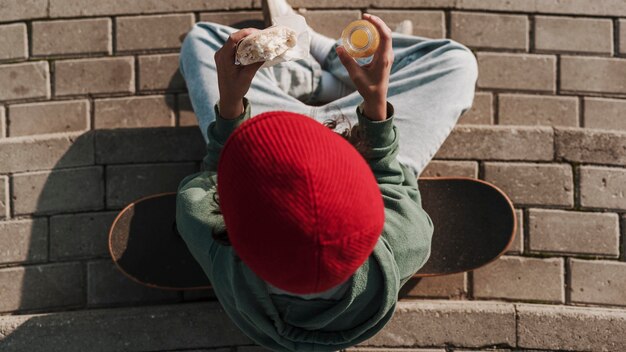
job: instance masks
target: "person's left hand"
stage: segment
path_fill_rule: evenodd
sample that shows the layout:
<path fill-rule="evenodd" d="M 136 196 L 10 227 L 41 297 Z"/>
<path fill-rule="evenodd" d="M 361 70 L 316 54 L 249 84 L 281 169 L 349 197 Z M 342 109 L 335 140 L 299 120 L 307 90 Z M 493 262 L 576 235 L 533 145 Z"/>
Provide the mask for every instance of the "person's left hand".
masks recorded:
<path fill-rule="evenodd" d="M 385 120 L 387 117 L 387 96 L 391 69 L 394 61 L 394 54 L 392 44 L 392 31 L 380 17 L 366 13 L 361 16 L 374 25 L 379 32 L 380 42 L 378 47 L 369 63 L 362 66 L 349 55 L 343 46 L 337 46 L 336 52 L 341 62 L 346 69 L 350 77 L 364 101 L 364 112 L 367 117 L 376 120 Z"/>
<path fill-rule="evenodd" d="M 222 47 L 215 52 L 214 58 L 216 66 L 220 96 L 219 105 L 220 115 L 225 118 L 234 118 L 240 115 L 244 111 L 243 102 L 243 98 L 249 89 L 255 74 L 264 62 L 259 62 L 248 65 L 235 65 L 235 56 L 237 43 L 242 39 L 251 34 L 260 30 L 255 28 L 245 28 L 232 33 Z"/>

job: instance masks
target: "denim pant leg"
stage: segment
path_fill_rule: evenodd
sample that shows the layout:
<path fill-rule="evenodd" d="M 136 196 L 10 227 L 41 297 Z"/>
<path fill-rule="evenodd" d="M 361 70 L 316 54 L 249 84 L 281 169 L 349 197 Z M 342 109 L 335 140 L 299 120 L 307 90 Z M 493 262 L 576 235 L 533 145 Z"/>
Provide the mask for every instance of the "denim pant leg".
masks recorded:
<path fill-rule="evenodd" d="M 239 30 L 229 26 L 208 22 L 199 22 L 193 26 L 183 42 L 179 61 L 179 66 L 188 88 L 190 99 L 204 139 L 208 142 L 207 131 L 208 125 L 215 120 L 214 106 L 219 98 L 219 93 L 214 55 L 216 51 L 222 47 L 231 33 Z M 271 110 L 284 110 L 312 116 L 314 107 L 306 104 L 318 88 L 321 72 L 321 66 L 311 56 L 309 59 L 279 63 L 273 66 L 259 69 L 252 81 L 251 86 L 246 96 L 250 100 L 252 116 Z"/>
<path fill-rule="evenodd" d="M 398 160 L 412 169 L 418 177 L 448 136 L 462 113 L 472 105 L 478 72 L 476 60 L 471 51 L 458 42 L 448 39 L 430 39 L 417 36 L 399 34 L 394 32 L 391 37 L 394 54 L 394 62 L 392 66 L 387 100 L 395 107 L 395 123 L 399 132 L 399 147 Z M 352 122 L 357 121 L 355 108 L 363 100 L 357 91 L 320 107 L 316 115 L 321 116 L 330 113 L 343 113 Z M 347 72 L 332 48 L 321 68 L 330 72 L 346 84 L 352 84 Z M 335 47 L 342 43 L 338 40 Z"/>

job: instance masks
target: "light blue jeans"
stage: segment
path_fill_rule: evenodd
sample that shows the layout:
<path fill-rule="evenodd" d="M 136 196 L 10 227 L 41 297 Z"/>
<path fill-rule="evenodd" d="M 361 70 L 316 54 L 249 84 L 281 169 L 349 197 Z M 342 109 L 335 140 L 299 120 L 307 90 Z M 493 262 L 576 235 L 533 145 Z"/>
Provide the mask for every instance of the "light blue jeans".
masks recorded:
<path fill-rule="evenodd" d="M 393 32 L 392 43 L 395 58 L 391 70 L 388 93 L 388 100 L 394 107 L 395 124 L 399 132 L 399 144 L 398 161 L 410 167 L 418 177 L 448 136 L 463 112 L 471 107 L 478 73 L 476 60 L 472 52 L 460 43 L 449 39 L 434 39 L 400 34 Z M 271 110 L 286 110 L 307 115 L 320 122 L 339 115 L 344 115 L 353 126 L 357 122 L 356 107 L 363 101 L 335 51 L 335 47 L 342 44 L 339 38 L 321 65 L 311 56 L 306 60 L 284 62 L 258 71 L 246 96 L 250 100 L 252 116 Z M 191 102 L 204 138 L 208 142 L 207 127 L 215 118 L 214 105 L 219 99 L 214 53 L 223 46 L 229 35 L 239 29 L 210 22 L 198 22 L 188 34 L 182 45 L 180 59 L 180 70 L 186 82 Z M 328 103 L 318 102 L 316 98 L 320 87 L 321 70 L 326 70 L 335 76 L 351 89 L 351 93 Z"/>

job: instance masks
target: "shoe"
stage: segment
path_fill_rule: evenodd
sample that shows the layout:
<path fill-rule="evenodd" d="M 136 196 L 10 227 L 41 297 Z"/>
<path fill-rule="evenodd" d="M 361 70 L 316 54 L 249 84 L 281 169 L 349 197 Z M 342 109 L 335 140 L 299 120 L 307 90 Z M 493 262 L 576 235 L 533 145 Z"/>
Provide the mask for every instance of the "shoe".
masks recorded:
<path fill-rule="evenodd" d="M 404 20 L 399 23 L 398 23 L 393 31 L 394 32 L 407 35 L 412 35 L 413 33 L 413 24 L 411 20 Z"/>
<path fill-rule="evenodd" d="M 274 24 L 272 18 L 291 14 L 295 14 L 295 12 L 288 3 L 284 0 L 262 0 L 262 7 L 264 22 L 266 28 L 271 26 Z"/>

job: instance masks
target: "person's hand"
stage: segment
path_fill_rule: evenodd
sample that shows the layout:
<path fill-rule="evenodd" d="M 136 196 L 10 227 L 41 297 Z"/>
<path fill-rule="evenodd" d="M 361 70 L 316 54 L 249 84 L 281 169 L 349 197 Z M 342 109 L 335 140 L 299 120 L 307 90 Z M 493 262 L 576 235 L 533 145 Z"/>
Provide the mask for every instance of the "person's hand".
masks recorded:
<path fill-rule="evenodd" d="M 214 58 L 216 66 L 220 96 L 219 105 L 220 115 L 225 118 L 234 118 L 240 115 L 244 111 L 243 98 L 249 89 L 255 74 L 264 62 L 259 62 L 248 65 L 235 65 L 235 56 L 237 43 L 245 37 L 259 30 L 255 28 L 245 28 L 232 33 L 222 47 L 215 52 Z"/>
<path fill-rule="evenodd" d="M 386 103 L 391 67 L 394 60 L 394 54 L 392 48 L 392 44 L 391 29 L 379 17 L 365 13 L 362 18 L 374 24 L 379 33 L 380 39 L 379 46 L 375 52 L 372 59 L 369 63 L 362 66 L 353 58 L 348 54 L 343 46 L 338 46 L 336 51 L 341 62 L 347 70 L 350 77 L 364 101 L 364 113 L 369 119 L 376 120 L 385 120 L 387 116 Z"/>

